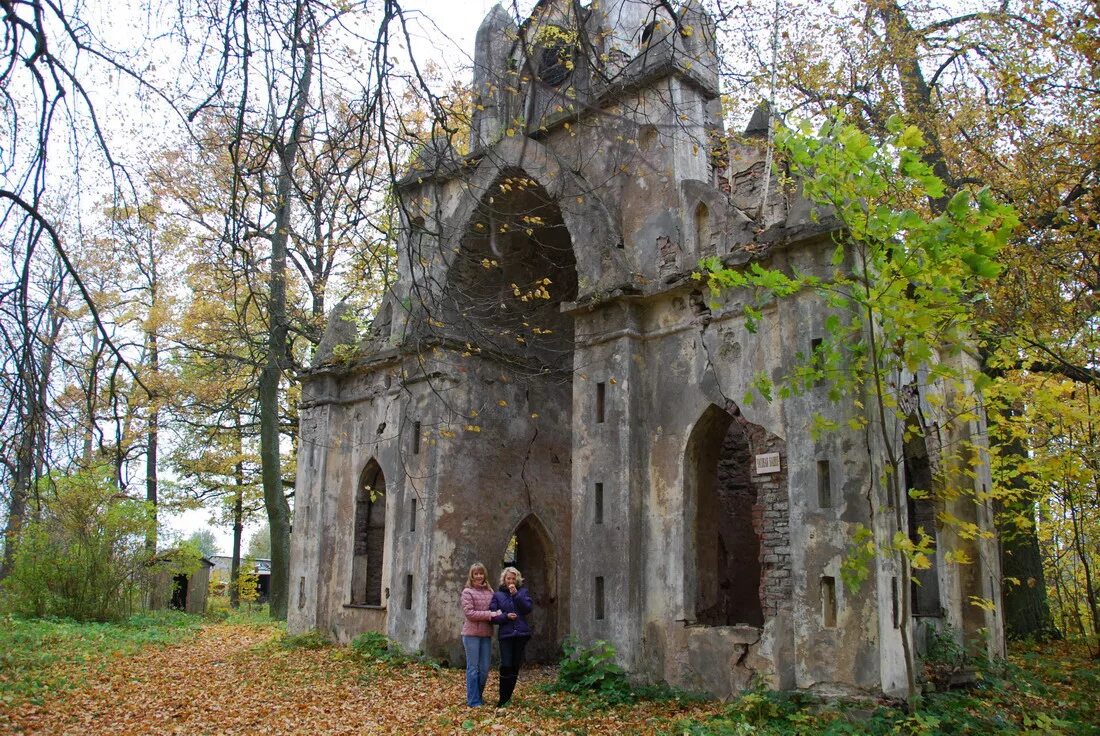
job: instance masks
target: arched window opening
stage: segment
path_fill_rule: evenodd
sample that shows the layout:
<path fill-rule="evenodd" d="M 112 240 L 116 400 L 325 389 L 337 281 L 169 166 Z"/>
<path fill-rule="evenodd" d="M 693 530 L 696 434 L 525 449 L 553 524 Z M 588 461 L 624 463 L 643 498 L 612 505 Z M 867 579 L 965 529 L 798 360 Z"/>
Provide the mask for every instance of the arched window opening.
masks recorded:
<path fill-rule="evenodd" d="M 650 151 L 653 149 L 657 139 L 657 130 L 655 126 L 651 124 L 646 124 L 640 128 L 638 136 L 638 146 L 641 151 Z"/>
<path fill-rule="evenodd" d="M 709 210 L 705 203 L 699 202 L 694 212 L 694 227 L 695 243 L 697 252 L 701 253 L 710 247 L 712 236 L 711 220 Z"/>
<path fill-rule="evenodd" d="M 444 304 L 446 313 L 440 321 L 486 355 L 495 354 L 521 370 L 567 374 L 572 373 L 573 317 L 562 313 L 561 304 L 577 298 L 577 273 L 571 238 L 558 205 L 542 185 L 519 169 L 506 169 L 488 189 L 468 225 L 448 275 Z"/>
<path fill-rule="evenodd" d="M 712 404 L 699 420 L 689 440 L 685 465 L 688 517 L 685 521 L 689 545 L 685 561 L 688 572 L 688 614 L 700 625 L 723 626 L 743 624 L 763 626 L 764 616 L 761 594 L 761 537 L 756 525 L 760 513 L 757 488 L 752 479 L 752 454 L 747 428 L 752 426 Z"/>
<path fill-rule="evenodd" d="M 502 567 L 513 566 L 520 570 L 531 597 L 534 609 L 528 620 L 536 634 L 530 643 L 527 652 L 528 659 L 539 662 L 557 662 L 560 646 L 557 628 L 557 562 L 553 542 L 544 526 L 536 516 L 530 514 L 519 525 L 509 540 L 503 554 Z"/>
<path fill-rule="evenodd" d="M 936 544 L 936 510 L 933 498 L 934 480 L 926 442 L 916 418 L 911 416 L 907 424 L 907 438 L 904 444 L 904 460 L 909 538 L 916 544 L 926 536 L 930 537 L 933 548 Z M 932 555 L 932 566 L 924 569 L 912 568 L 911 581 L 912 616 L 941 616 L 943 612 L 940 596 L 937 555 Z"/>
<path fill-rule="evenodd" d="M 382 592 L 383 562 L 386 516 L 386 491 L 384 474 L 376 460 L 372 459 L 361 474 L 356 494 L 355 508 L 351 597 L 351 605 L 382 605 Z"/>

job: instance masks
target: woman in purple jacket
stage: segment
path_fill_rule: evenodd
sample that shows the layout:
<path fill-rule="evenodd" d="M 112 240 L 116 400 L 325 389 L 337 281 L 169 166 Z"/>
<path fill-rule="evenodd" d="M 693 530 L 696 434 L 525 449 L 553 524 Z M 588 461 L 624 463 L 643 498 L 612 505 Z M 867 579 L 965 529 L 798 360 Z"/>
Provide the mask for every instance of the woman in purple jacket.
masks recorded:
<path fill-rule="evenodd" d="M 531 628 L 524 617 L 534 609 L 527 590 L 523 585 L 523 577 L 515 567 L 507 567 L 502 571 L 500 587 L 493 595 L 489 608 L 500 613 L 491 620 L 499 625 L 498 638 L 500 652 L 499 701 L 496 707 L 502 707 L 510 701 L 518 679 L 519 672 L 524 660 L 524 650 L 532 634 Z"/>

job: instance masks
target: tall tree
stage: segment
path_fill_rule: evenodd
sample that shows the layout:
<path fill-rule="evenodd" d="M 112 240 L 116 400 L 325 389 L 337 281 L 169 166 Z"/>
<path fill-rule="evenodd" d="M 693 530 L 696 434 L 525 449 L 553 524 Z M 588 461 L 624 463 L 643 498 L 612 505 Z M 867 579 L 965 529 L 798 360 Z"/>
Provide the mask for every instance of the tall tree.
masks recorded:
<path fill-rule="evenodd" d="M 229 2 L 220 17 L 225 29 L 239 42 L 224 58 L 225 81 L 216 95 L 204 101 L 196 116 L 209 118 L 226 152 L 228 204 L 221 241 L 233 263 L 240 265 L 240 283 L 259 304 L 265 330 L 256 352 L 261 471 L 272 542 L 271 614 L 278 618 L 285 617 L 288 589 L 290 510 L 280 452 L 282 438 L 293 433 L 284 396 L 305 352 L 301 336 L 306 344 L 318 341 L 326 294 L 347 251 L 368 232 L 396 164 L 392 159 L 401 147 L 387 132 L 395 98 L 389 88 L 388 28 L 401 9 L 393 0 L 384 2 L 375 17 L 366 16 L 361 5 L 335 8 L 310 0 L 244 5 Z M 351 95 L 353 76 L 339 66 L 343 60 L 362 65 L 366 56 L 368 73 Z M 356 15 L 378 31 L 372 38 L 354 36 L 351 18 Z M 344 59 L 336 52 L 346 40 L 366 47 L 360 58 Z"/>
<path fill-rule="evenodd" d="M 728 70 L 755 99 L 774 97 L 778 111 L 808 115 L 841 109 L 864 129 L 881 136 L 891 115 L 900 114 L 921 130 L 926 144 L 922 155 L 949 188 L 987 186 L 1016 208 L 1024 226 L 1001 256 L 1008 267 L 986 288 L 990 298 L 976 305 L 989 316 L 983 338 L 987 371 L 1014 380 L 1018 372 L 1046 372 L 1095 387 L 1096 317 L 1100 236 L 1096 218 L 1098 137 L 1092 120 L 1097 112 L 1095 8 L 1084 0 L 1049 3 L 979 0 L 941 7 L 918 0 L 864 0 L 839 6 L 792 1 L 747 3 L 747 12 L 762 25 L 781 24 L 772 49 L 769 36 L 738 35 L 732 24 L 744 20 L 719 0 L 729 34 L 752 51 L 750 58 L 765 60 L 756 67 Z M 1010 635 L 1045 636 L 1052 632 L 1033 521 L 1043 490 L 1013 470 L 1000 478 L 1012 478 L 1017 488 L 1001 487 L 1012 500 L 1001 515 Z M 999 461 L 1026 467 L 1027 447 L 999 447 Z M 992 404 L 990 422 L 1011 422 Z M 767 72 L 771 58 L 776 58 L 774 78 Z M 1021 407 L 1004 406 L 1010 414 Z"/>
<path fill-rule="evenodd" d="M 20 533 L 26 517 L 28 500 L 42 474 L 47 451 L 50 386 L 54 371 L 55 353 L 63 323 L 62 314 L 67 298 L 63 272 L 55 263 L 37 289 L 29 279 L 23 280 L 24 290 L 18 299 L 1 302 L 0 327 L 4 350 L 3 381 L 0 387 L 4 407 L 2 424 L 4 432 L 0 439 L 3 450 L 0 476 L 7 491 L 3 557 L 0 561 L 0 580 L 11 571 Z"/>
<path fill-rule="evenodd" d="M 80 239 L 63 237 L 64 224 L 79 219 L 81 206 L 65 194 L 74 182 L 86 174 L 107 183 L 104 188 L 119 196 L 133 192 L 132 182 L 108 143 L 111 137 L 97 99 L 98 85 L 112 75 L 129 89 L 153 91 L 129 62 L 133 58 L 110 47 L 81 2 L 5 2 L 0 20 L 4 31 L 0 36 L 0 95 L 5 157 L 4 177 L 0 185 L 0 231 L 9 247 L 12 268 L 4 273 L 0 302 L 26 314 L 25 327 L 36 323 L 28 307 L 34 300 L 36 273 L 44 268 L 60 270 L 74 298 L 85 303 L 84 317 L 96 332 L 97 347 L 113 355 L 118 369 L 135 379 L 136 373 L 102 322 L 94 294 L 69 251 Z M 37 456 L 36 465 L 49 454 L 41 444 L 48 433 L 37 409 L 23 417 L 22 457 Z M 38 378 L 52 375 L 57 366 L 54 362 L 47 373 L 25 370 L 12 374 L 24 407 L 31 396 L 41 405 L 45 388 Z M 7 529 L 19 528 L 26 478 L 22 472 L 10 491 L 14 503 L 9 504 Z M 53 344 L 61 335 L 46 328 L 20 347 L 25 359 L 44 367 L 32 344 Z"/>

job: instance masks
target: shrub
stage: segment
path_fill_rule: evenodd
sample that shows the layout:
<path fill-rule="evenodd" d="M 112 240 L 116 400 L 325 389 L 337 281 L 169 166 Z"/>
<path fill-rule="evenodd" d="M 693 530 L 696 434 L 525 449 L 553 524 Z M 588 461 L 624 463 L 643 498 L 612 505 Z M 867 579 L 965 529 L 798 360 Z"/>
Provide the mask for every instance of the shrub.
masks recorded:
<path fill-rule="evenodd" d="M 289 635 L 285 636 L 279 641 L 279 645 L 285 649 L 298 649 L 317 650 L 332 646 L 332 642 L 321 632 L 315 629 L 298 635 Z"/>
<path fill-rule="evenodd" d="M 241 562 L 236 583 L 239 602 L 246 603 L 250 610 L 252 606 L 259 598 L 259 576 L 257 572 L 255 558 L 250 555 Z"/>
<path fill-rule="evenodd" d="M 350 645 L 352 652 L 358 657 L 363 660 L 383 661 L 387 662 L 400 661 L 405 658 L 405 654 L 398 644 L 380 632 L 366 632 L 354 638 Z"/>
<path fill-rule="evenodd" d="M 38 497 L 42 500 L 35 516 L 25 524 L 18 538 L 13 567 L 8 577 L 3 581 L 5 606 L 11 611 L 25 615 L 66 617 L 81 621 L 105 621 L 122 619 L 130 613 L 142 579 L 145 558 L 144 541 L 153 519 L 145 502 L 119 495 L 109 470 L 101 468 L 46 479 Z"/>
<path fill-rule="evenodd" d="M 730 704 L 726 713 L 733 719 L 756 726 L 776 722 L 786 722 L 806 707 L 807 703 L 799 694 L 771 690 L 762 682 L 757 682 L 753 688 L 742 692 L 739 698 Z"/>
<path fill-rule="evenodd" d="M 425 665 L 437 670 L 441 668 L 440 664 L 432 658 L 421 653 L 409 654 L 396 642 L 380 632 L 366 632 L 354 638 L 350 645 L 350 649 L 353 655 L 361 661 L 391 664 L 416 663 Z"/>
<path fill-rule="evenodd" d="M 630 684 L 623 670 L 615 662 L 615 648 L 609 643 L 600 639 L 589 647 L 580 646 L 575 639 L 569 637 L 563 645 L 563 656 L 554 690 L 581 695 L 592 694 L 613 695 L 617 696 L 630 691 Z"/>
<path fill-rule="evenodd" d="M 666 701 L 676 701 L 681 704 L 710 700 L 709 695 L 689 692 L 663 684 L 653 685 L 633 683 L 615 662 L 615 648 L 609 643 L 600 639 L 588 647 L 581 646 L 574 637 L 569 637 L 563 644 L 564 655 L 559 665 L 557 680 L 548 688 L 552 692 L 564 692 L 595 701 L 601 705 L 631 704 L 641 700 Z"/>

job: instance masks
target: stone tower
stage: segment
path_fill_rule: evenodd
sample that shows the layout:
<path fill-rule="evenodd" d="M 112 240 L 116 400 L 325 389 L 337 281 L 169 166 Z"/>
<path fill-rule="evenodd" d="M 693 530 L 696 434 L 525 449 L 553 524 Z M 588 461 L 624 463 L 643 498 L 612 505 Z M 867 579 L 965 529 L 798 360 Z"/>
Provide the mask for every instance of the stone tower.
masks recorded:
<path fill-rule="evenodd" d="M 765 172 L 766 110 L 738 137 L 722 130 L 713 22 L 693 0 L 676 7 L 650 0 L 619 0 L 583 8 L 563 0 L 546 0 L 518 27 L 500 5 L 487 15 L 476 37 L 474 103 L 468 142 L 437 138 L 395 188 L 403 209 L 399 278 L 364 337 L 344 308 L 334 311 L 313 370 L 304 378 L 292 558 L 289 630 L 319 629 L 344 642 L 367 630 L 383 631 L 405 646 L 461 663 L 459 595 L 469 564 L 482 560 L 494 576 L 506 561 L 523 570 L 536 605 L 533 656 L 551 660 L 565 635 L 612 641 L 622 664 L 640 677 L 726 696 L 760 676 L 777 688 L 896 693 L 905 683 L 899 627 L 916 634 L 949 624 L 968 635 L 987 629 L 994 651 L 1003 641 L 998 615 L 967 605 L 971 596 L 999 600 L 997 558 L 988 540 L 962 540 L 935 522 L 937 508 L 911 502 L 907 516 L 937 530 L 939 550 L 963 548 L 975 562 L 963 568 L 946 564 L 941 551 L 921 586 L 909 621 L 898 620 L 898 572 L 883 558 L 860 589 L 846 590 L 839 571 L 857 524 L 887 539 L 891 531 L 872 510 L 881 505 L 882 450 L 861 431 L 843 429 L 814 439 L 810 420 L 816 413 L 844 426 L 859 414 L 853 402 L 830 402 L 824 386 L 775 401 L 745 401 L 757 375 L 780 376 L 823 337 L 826 307 L 810 294 L 767 303 L 752 331 L 742 309 L 753 297 L 736 289 L 714 298 L 690 274 L 703 257 L 825 274 L 836 245 L 836 224 Z M 929 485 L 939 445 L 983 434 L 978 420 L 907 447 L 907 477 Z M 944 510 L 989 529 L 990 510 L 959 499 Z M 931 384 L 910 398 L 924 427 L 937 425 Z M 988 468 L 979 464 L 972 484 L 988 484 Z"/>

